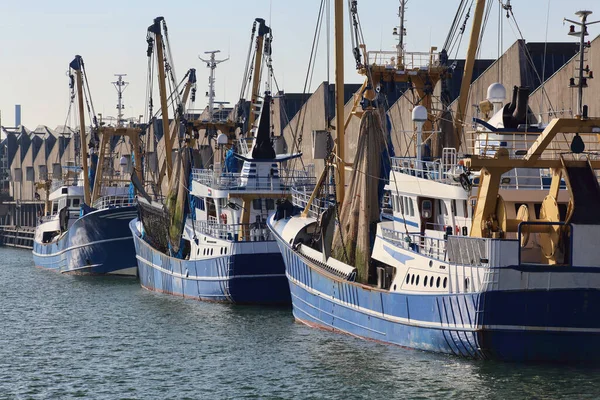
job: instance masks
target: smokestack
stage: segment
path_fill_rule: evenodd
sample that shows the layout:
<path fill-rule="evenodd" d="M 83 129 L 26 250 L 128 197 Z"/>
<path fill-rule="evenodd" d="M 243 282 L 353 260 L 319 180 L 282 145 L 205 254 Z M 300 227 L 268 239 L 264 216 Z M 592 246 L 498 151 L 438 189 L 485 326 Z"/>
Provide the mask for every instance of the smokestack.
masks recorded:
<path fill-rule="evenodd" d="M 15 104 L 15 127 L 17 127 L 21 125 L 21 105 L 17 104 L 16 106 Z"/>

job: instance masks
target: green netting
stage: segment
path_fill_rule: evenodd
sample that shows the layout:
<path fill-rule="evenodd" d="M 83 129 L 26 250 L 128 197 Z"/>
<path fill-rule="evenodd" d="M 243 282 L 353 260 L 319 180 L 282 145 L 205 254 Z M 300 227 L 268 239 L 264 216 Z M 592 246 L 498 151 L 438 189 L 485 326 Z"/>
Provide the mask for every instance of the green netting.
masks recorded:
<path fill-rule="evenodd" d="M 371 229 L 375 229 L 375 223 L 379 221 L 380 211 L 378 192 L 381 164 L 381 158 L 385 153 L 386 146 L 381 114 L 377 109 L 370 109 L 365 111 L 361 120 L 358 144 L 349 185 L 346 190 L 345 196 L 340 212 L 340 224 L 336 226 L 333 242 L 333 257 L 357 268 L 359 281 L 367 284 L 370 274 L 371 238 Z"/>

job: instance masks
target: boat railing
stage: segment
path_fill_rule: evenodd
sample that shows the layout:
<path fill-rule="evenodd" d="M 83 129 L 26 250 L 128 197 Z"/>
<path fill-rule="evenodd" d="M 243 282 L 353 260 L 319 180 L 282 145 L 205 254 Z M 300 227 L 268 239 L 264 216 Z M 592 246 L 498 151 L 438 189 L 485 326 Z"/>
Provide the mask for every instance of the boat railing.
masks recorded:
<path fill-rule="evenodd" d="M 292 203 L 296 206 L 300 208 L 305 209 L 309 201 L 312 194 L 312 187 L 293 187 L 291 190 L 292 199 Z M 308 216 L 314 218 L 318 218 L 322 213 L 336 203 L 332 200 L 325 199 L 317 196 L 313 200 L 309 208 L 308 212 Z"/>
<path fill-rule="evenodd" d="M 516 132 L 509 132 L 473 131 L 468 133 L 467 150 L 470 154 L 493 157 L 501 149 L 507 149 L 509 158 L 516 159 L 524 159 L 529 151 L 540 136 L 540 131 L 536 130 L 531 132 L 524 131 Z M 561 133 L 560 135 L 556 135 L 541 155 L 541 159 L 559 159 L 562 154 L 571 152 L 570 147 L 575 133 Z M 596 139 L 597 133 L 579 133 L 586 145 L 586 152 L 595 153 L 600 153 L 600 142 Z"/>
<path fill-rule="evenodd" d="M 399 72 L 401 72 L 403 67 L 405 70 L 422 69 L 427 69 L 431 67 L 439 65 L 439 54 L 431 52 L 402 52 L 402 58 L 399 62 L 398 58 L 398 51 L 389 50 L 391 51 L 367 51 L 367 64 L 370 66 L 377 65 L 384 66 L 391 69 L 396 69 L 400 68 Z"/>
<path fill-rule="evenodd" d="M 382 228 L 382 234 L 384 239 L 397 246 L 410 251 L 442 261 L 446 261 L 446 241 L 443 239 L 422 235 L 419 233 L 410 233 L 402 232 L 387 228 Z"/>
<path fill-rule="evenodd" d="M 392 170 L 401 173 L 424 179 L 433 180 L 442 183 L 454 186 L 460 186 L 460 174 L 466 172 L 462 166 L 458 165 L 451 167 L 447 164 L 443 164 L 441 160 L 417 162 L 416 158 L 404 157 L 396 157 L 392 159 Z M 500 189 L 519 189 L 542 190 L 548 190 L 550 186 L 552 175 L 550 169 L 522 168 L 516 168 L 504 174 L 503 173 L 500 183 Z M 472 174 L 469 178 L 473 187 L 478 187 L 479 182 L 479 178 L 476 174 Z M 564 182 L 561 187 L 566 187 Z M 393 181 L 389 183 L 393 186 Z"/>
<path fill-rule="evenodd" d="M 136 204 L 135 198 L 131 198 L 128 196 L 104 196 L 99 198 L 93 203 L 92 207 L 98 210 L 101 210 L 111 208 L 132 206 Z"/>
<path fill-rule="evenodd" d="M 247 224 L 224 224 L 216 223 L 213 221 L 195 221 L 194 224 L 195 231 L 220 239 L 238 242 L 240 242 L 274 241 L 274 237 L 265 222 L 258 222 Z"/>
<path fill-rule="evenodd" d="M 427 161 L 422 160 L 418 162 L 416 158 L 406 157 L 394 157 L 391 161 L 393 171 L 402 173 L 416 177 L 436 181 L 443 183 L 457 186 L 460 185 L 459 175 L 464 171 L 461 166 L 455 165 L 451 167 L 443 164 L 441 160 Z"/>
<path fill-rule="evenodd" d="M 276 175 L 267 177 L 250 177 L 237 173 L 221 172 L 213 170 L 203 169 L 194 169 L 192 172 L 192 179 L 197 182 L 215 189 L 222 190 L 241 190 L 276 191 L 287 190 L 292 186 L 316 185 L 316 180 L 314 176 L 309 176 L 303 171 L 284 171 L 285 176 L 280 177 Z"/>

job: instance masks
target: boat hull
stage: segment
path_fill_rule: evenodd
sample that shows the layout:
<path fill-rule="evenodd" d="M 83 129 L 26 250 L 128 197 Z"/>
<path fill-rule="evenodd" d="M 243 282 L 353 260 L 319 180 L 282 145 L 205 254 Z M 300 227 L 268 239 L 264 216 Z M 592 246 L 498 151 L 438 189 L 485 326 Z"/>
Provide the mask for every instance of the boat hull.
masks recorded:
<path fill-rule="evenodd" d="M 276 251 L 270 252 L 247 252 L 236 243 L 236 250 L 231 254 L 196 260 L 184 260 L 167 256 L 154 248 L 142 238 L 134 220 L 129 224 L 133 235 L 137 256 L 140 284 L 149 290 L 198 300 L 244 304 L 289 305 L 291 301 L 288 284 L 284 270 L 284 264 L 280 253 Z M 248 245 L 253 246 L 251 241 Z"/>
<path fill-rule="evenodd" d="M 87 275 L 118 275 L 137 276 L 137 268 L 133 240 L 128 225 L 130 220 L 136 217 L 137 213 L 136 206 L 105 209 L 94 211 L 76 220 L 73 224 L 57 241 L 50 243 L 43 243 L 34 239 L 33 258 L 36 266 L 53 270 L 61 273 Z"/>
<path fill-rule="evenodd" d="M 592 288 L 579 288 L 564 290 L 535 290 L 489 291 L 459 294 L 413 294 L 384 290 L 344 280 L 329 273 L 302 256 L 277 234 L 277 230 L 271 226 L 284 257 L 295 319 L 310 326 L 344 333 L 358 337 L 397 345 L 408 348 L 456 355 L 471 358 L 526 362 L 588 362 L 597 363 L 600 359 L 600 292 Z M 600 269 L 587 268 L 584 273 L 595 274 L 594 279 L 585 279 L 581 281 L 595 280 Z M 553 271 L 553 279 L 559 279 L 560 269 Z"/>

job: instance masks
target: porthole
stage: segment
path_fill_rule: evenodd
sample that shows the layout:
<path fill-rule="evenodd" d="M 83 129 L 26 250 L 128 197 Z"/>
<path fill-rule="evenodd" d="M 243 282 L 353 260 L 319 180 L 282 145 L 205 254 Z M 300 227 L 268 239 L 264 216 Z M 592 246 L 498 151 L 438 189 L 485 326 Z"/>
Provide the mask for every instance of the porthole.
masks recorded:
<path fill-rule="evenodd" d="M 397 286 L 395 283 L 393 289 L 395 291 Z"/>
<path fill-rule="evenodd" d="M 432 267 L 433 263 L 433 262 L 431 259 L 429 262 L 429 267 Z"/>
<path fill-rule="evenodd" d="M 428 281 L 428 276 L 425 276 L 424 281 L 424 286 L 427 287 Z"/>
<path fill-rule="evenodd" d="M 469 278 L 465 278 L 465 291 L 469 291 L 469 282 L 470 284 Z"/>
<path fill-rule="evenodd" d="M 228 250 L 226 247 L 224 250 L 225 255 L 226 253 L 227 255 Z"/>
<path fill-rule="evenodd" d="M 411 275 L 409 274 L 407 274 L 406 279 L 406 284 L 409 284 L 410 283 L 410 279 Z"/>
<path fill-rule="evenodd" d="M 411 284 L 414 284 L 415 280 L 415 275 L 413 274 L 411 278 Z"/>
<path fill-rule="evenodd" d="M 439 276 L 436 281 L 436 287 L 439 288 L 440 286 L 440 282 L 441 278 Z"/>
<path fill-rule="evenodd" d="M 433 287 L 434 279 L 434 277 L 431 277 L 430 282 L 430 287 Z"/>
<path fill-rule="evenodd" d="M 445 289 L 447 286 L 447 277 L 445 277 L 443 283 L 443 288 Z"/>
<path fill-rule="evenodd" d="M 417 276 L 415 285 L 416 283 L 417 287 L 419 285 L 419 281 L 420 277 L 418 274 Z"/>

